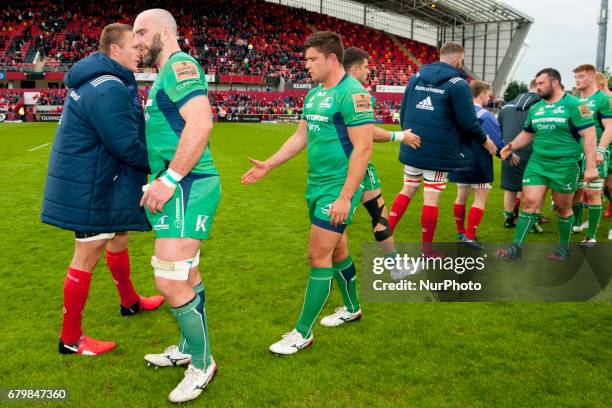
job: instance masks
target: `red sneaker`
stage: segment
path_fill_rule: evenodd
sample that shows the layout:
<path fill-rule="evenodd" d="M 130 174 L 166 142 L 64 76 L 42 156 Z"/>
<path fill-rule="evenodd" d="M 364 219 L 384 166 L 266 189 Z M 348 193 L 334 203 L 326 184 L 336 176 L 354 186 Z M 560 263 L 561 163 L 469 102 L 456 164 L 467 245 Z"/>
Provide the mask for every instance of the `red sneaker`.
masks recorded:
<path fill-rule="evenodd" d="M 140 296 L 140 306 L 141 310 L 152 310 L 156 309 L 162 305 L 165 301 L 165 300 L 164 296 L 160 295 L 156 295 L 154 296 L 148 297 L 144 297 Z"/>
<path fill-rule="evenodd" d="M 604 217 L 607 218 L 608 218 L 612 217 L 612 204 L 610 203 L 609 203 L 604 213 Z"/>
<path fill-rule="evenodd" d="M 64 344 L 60 337 L 59 344 L 59 352 L 62 354 L 79 354 L 87 356 L 91 356 L 103 354 L 108 352 L 115 348 L 116 344 L 115 342 L 98 340 L 82 335 L 78 343 L 74 344 Z"/>
<path fill-rule="evenodd" d="M 165 299 L 162 295 L 154 295 L 156 296 L 146 297 L 139 296 L 139 300 L 133 305 L 128 307 L 121 306 L 120 308 L 122 316 L 130 316 L 134 315 L 143 310 L 152 310 L 156 309 L 164 303 Z"/>

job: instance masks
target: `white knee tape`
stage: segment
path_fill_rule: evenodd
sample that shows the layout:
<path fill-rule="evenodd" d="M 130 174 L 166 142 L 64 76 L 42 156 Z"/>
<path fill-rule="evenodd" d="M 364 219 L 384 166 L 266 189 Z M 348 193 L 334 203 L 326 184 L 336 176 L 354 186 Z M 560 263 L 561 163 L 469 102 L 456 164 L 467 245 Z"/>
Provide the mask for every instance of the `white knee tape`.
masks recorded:
<path fill-rule="evenodd" d="M 188 281 L 189 271 L 192 266 L 194 258 L 189 259 L 182 261 L 169 261 L 161 260 L 154 255 L 151 259 L 151 264 L 154 269 L 154 277 L 172 280 Z"/>

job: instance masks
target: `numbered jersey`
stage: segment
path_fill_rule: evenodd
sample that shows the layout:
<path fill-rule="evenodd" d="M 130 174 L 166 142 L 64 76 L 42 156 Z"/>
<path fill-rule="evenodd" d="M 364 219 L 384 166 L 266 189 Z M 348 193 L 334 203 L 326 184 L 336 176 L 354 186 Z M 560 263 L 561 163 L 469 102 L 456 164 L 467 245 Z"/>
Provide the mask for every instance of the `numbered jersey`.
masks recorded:
<path fill-rule="evenodd" d="M 344 183 L 348 170 L 348 165 L 353 146 L 348 136 L 348 128 L 373 123 L 374 119 L 373 100 L 370 94 L 357 80 L 352 77 L 345 75 L 341 81 L 334 87 L 325 90 L 321 85 L 311 90 L 304 101 L 303 112 L 301 118 L 307 122 L 308 130 L 308 183 L 312 185 Z"/>
<path fill-rule="evenodd" d="M 588 106 L 573 96 L 565 94 L 560 100 L 552 104 L 542 100 L 531 107 L 524 128 L 528 132 L 534 134 L 533 145 L 533 154 L 542 159 L 554 161 L 561 164 L 575 164 L 582 152 L 581 137 L 578 132 L 594 125 L 592 113 Z"/>
<path fill-rule="evenodd" d="M 186 122 L 180 114 L 179 109 L 195 96 L 207 96 L 208 88 L 205 75 L 200 66 L 192 57 L 182 51 L 172 54 L 159 73 L 150 91 L 145 108 L 146 135 L 149 163 L 154 177 L 167 168 L 173 158 Z M 218 174 L 213 163 L 209 145 L 207 145 L 202 155 L 192 170 L 192 173 L 201 174 Z"/>

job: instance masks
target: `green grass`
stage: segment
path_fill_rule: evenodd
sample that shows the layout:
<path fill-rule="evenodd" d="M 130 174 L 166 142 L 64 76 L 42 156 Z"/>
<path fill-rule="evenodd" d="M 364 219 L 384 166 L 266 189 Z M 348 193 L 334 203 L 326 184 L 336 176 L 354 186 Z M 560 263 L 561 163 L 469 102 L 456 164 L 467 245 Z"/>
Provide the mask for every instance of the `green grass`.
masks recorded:
<path fill-rule="evenodd" d="M 207 306 L 213 353 L 219 365 L 218 375 L 193 406 L 380 407 L 608 407 L 612 396 L 612 306 L 609 302 L 562 303 L 365 303 L 363 321 L 335 329 L 315 328 L 316 343 L 309 349 L 289 358 L 273 357 L 266 348 L 295 323 L 300 310 L 308 269 L 306 253 L 308 220 L 304 198 L 306 162 L 304 153 L 253 186 L 240 186 L 240 177 L 249 166 L 246 157 L 264 158 L 276 150 L 295 127 L 286 125 L 217 124 L 211 139 L 213 156 L 221 174 L 223 193 L 211 240 L 203 245 L 201 266 L 207 289 Z M 51 124 L 0 125 L 0 291 L 0 324 L 3 328 L 0 343 L 0 387 L 68 387 L 70 394 L 69 405 L 93 407 L 155 407 L 169 405 L 165 397 L 183 376 L 181 368 L 153 370 L 144 366 L 143 354 L 160 351 L 177 340 L 177 325 L 167 305 L 159 311 L 128 318 L 120 317 L 116 291 L 104 261 L 97 267 L 84 317 L 85 332 L 95 338 L 116 340 L 118 348 L 110 354 L 99 357 L 62 356 L 57 353 L 57 339 L 61 324 L 63 278 L 73 250 L 73 234 L 40 223 L 39 214 L 49 149 L 28 150 L 52 140 L 55 126 Z M 134 285 L 141 294 L 155 293 L 149 260 L 154 246 L 152 233 L 133 234 L 130 249 Z M 397 145 L 377 145 L 372 156 L 383 185 L 384 197 L 389 204 L 402 186 L 402 166 L 397 160 Z M 478 237 L 487 242 L 502 242 L 510 240 L 512 231 L 501 229 L 502 193 L 496 181 Z M 455 188 L 451 184 L 443 196 L 436 240 L 453 241 L 455 236 L 452 210 Z M 361 243 L 372 241 L 369 218 L 361 208 L 348 232 L 353 258 L 360 259 Z M 396 232 L 397 241 L 420 241 L 420 198 L 416 198 Z M 554 221 L 542 236 L 530 236 L 529 241 L 555 241 Z M 324 314 L 341 303 L 339 292 L 333 291 Z"/>

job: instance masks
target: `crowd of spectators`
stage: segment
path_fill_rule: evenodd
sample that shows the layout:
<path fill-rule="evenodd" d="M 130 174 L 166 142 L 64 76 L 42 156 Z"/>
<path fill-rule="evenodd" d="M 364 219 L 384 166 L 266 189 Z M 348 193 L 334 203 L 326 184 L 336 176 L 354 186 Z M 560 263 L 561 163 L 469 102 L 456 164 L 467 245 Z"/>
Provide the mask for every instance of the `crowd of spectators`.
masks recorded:
<path fill-rule="evenodd" d="M 302 44 L 305 38 L 314 31 L 328 29 L 342 33 L 346 46 L 357 46 L 369 51 L 371 71 L 370 85 L 403 85 L 417 68 L 417 64 L 405 54 L 391 37 L 382 32 L 333 17 L 269 2 L 253 0 L 234 0 L 229 7 L 226 0 L 209 0 L 204 8 L 198 0 L 170 0 L 163 5 L 176 16 L 179 29 L 179 40 L 183 49 L 200 61 L 208 74 L 220 74 L 276 76 L 295 82 L 309 82 L 303 65 Z M 10 2 L 0 13 L 0 65 L 19 65 L 30 61 L 37 52 L 46 63 L 46 69 L 66 69 L 75 62 L 96 50 L 101 29 L 108 23 L 118 21 L 130 23 L 138 12 L 148 7 L 148 3 L 142 0 L 125 3 L 118 0 L 111 0 L 102 3 L 77 0 L 69 2 L 46 0 L 24 0 L 20 2 Z M 418 58 L 428 62 L 437 56 L 435 48 L 411 40 L 399 39 Z"/>
<path fill-rule="evenodd" d="M 260 115 L 265 118 L 271 115 L 300 115 L 305 95 L 281 95 L 264 92 L 252 92 L 246 93 L 234 91 L 214 91 L 209 94 L 213 114 L 234 120 L 238 115 Z M 36 91 L 39 95 L 34 98 L 36 105 L 59 107 L 53 111 L 60 111 L 67 95 L 67 89 L 45 89 Z M 375 114 L 378 121 L 389 121 L 395 112 L 399 112 L 400 104 L 391 100 L 376 99 Z M 7 111 L 19 103 L 22 99 L 24 90 L 14 90 L 0 87 L 0 107 L 3 111 Z M 140 90 L 141 100 L 143 107 L 146 100 L 146 91 Z"/>

